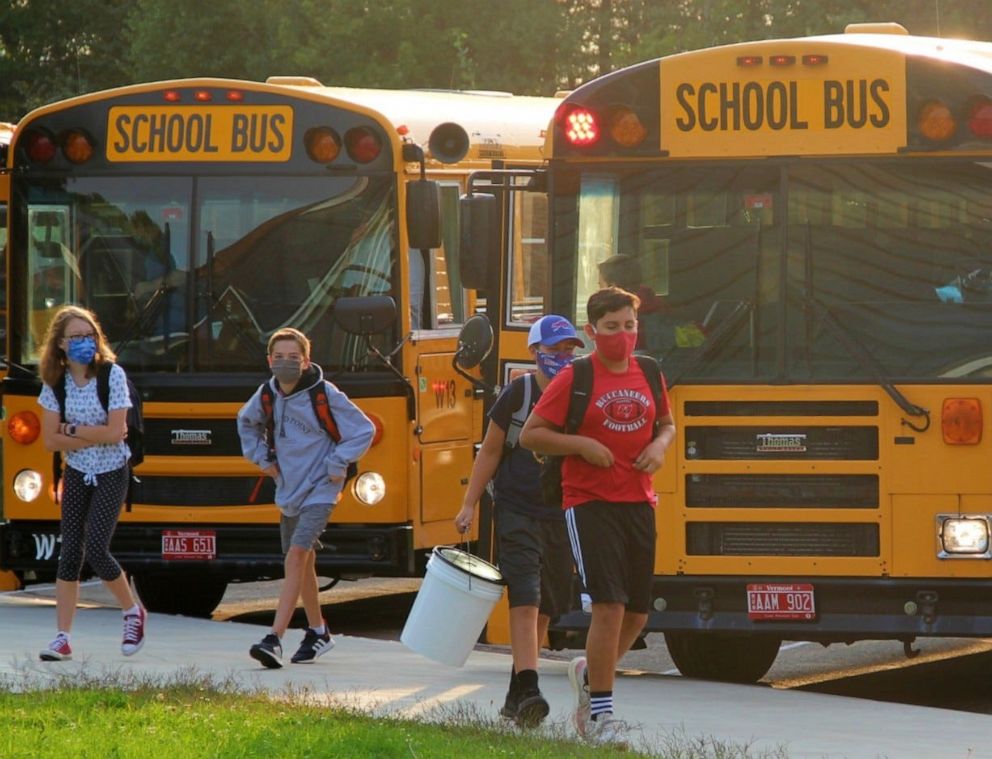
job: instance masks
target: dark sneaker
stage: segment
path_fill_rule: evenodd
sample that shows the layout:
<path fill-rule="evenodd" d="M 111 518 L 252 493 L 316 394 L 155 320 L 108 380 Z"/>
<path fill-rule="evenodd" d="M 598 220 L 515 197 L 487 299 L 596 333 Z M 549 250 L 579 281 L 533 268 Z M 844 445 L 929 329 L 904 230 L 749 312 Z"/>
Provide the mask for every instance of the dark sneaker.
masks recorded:
<path fill-rule="evenodd" d="M 291 663 L 311 663 L 334 647 L 335 642 L 330 635 L 325 621 L 325 633 L 321 635 L 315 632 L 313 628 L 307 627 L 302 643 L 298 649 L 291 658 Z"/>
<path fill-rule="evenodd" d="M 539 689 L 533 688 L 521 692 L 517 697 L 517 711 L 515 719 L 517 725 L 522 728 L 534 728 L 540 725 L 550 712 L 549 705 Z"/>
<path fill-rule="evenodd" d="M 507 692 L 504 704 L 499 713 L 502 718 L 509 720 L 516 720 L 519 706 L 519 692 L 511 688 Z"/>
<path fill-rule="evenodd" d="M 282 650 L 279 638 L 275 634 L 271 633 L 263 638 L 261 642 L 253 645 L 250 650 L 250 656 L 260 662 L 264 667 L 274 669 L 283 667 L 282 654 Z"/>
<path fill-rule="evenodd" d="M 44 661 L 63 661 L 72 659 L 72 653 L 68 638 L 60 633 L 47 647 L 40 652 L 40 659 Z"/>
<path fill-rule="evenodd" d="M 121 648 L 123 656 L 130 656 L 138 652 L 142 647 L 145 641 L 146 619 L 147 615 L 145 609 L 139 606 L 139 610 L 137 614 L 124 615 L 122 644 Z"/>

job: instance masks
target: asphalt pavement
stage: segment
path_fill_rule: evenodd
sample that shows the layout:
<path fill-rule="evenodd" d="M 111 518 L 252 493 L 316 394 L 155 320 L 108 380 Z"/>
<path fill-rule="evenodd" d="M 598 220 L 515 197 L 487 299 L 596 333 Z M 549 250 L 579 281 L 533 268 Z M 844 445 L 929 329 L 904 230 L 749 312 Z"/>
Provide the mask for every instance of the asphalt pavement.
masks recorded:
<path fill-rule="evenodd" d="M 90 603 L 81 607 L 72 633 L 73 661 L 39 662 L 38 653 L 54 634 L 54 602 L 31 592 L 0 593 L 0 684 L 15 688 L 54 687 L 68 675 L 73 679 L 114 677 L 139 681 L 183 679 L 197 674 L 228 685 L 265 691 L 276 697 L 304 694 L 310 699 L 357 708 L 375 715 L 438 721 L 494 717 L 505 695 L 511 658 L 506 654 L 475 650 L 461 669 L 436 664 L 395 641 L 336 635 L 336 647 L 315 663 L 267 671 L 248 656 L 248 648 L 265 632 L 260 626 L 150 614 L 146 646 L 129 659 L 120 655 L 121 611 Z M 992 716 L 753 686 L 721 684 L 623 669 L 615 685 L 617 715 L 630 725 L 633 746 L 661 753 L 663 747 L 705 741 L 717 756 L 721 747 L 748 747 L 747 757 L 768 755 L 801 758 L 992 759 Z M 569 710 L 573 700 L 564 660 L 541 660 L 541 687 L 552 707 L 546 730 L 570 730 Z M 301 631 L 290 631 L 283 643 L 290 654 L 299 642 Z"/>

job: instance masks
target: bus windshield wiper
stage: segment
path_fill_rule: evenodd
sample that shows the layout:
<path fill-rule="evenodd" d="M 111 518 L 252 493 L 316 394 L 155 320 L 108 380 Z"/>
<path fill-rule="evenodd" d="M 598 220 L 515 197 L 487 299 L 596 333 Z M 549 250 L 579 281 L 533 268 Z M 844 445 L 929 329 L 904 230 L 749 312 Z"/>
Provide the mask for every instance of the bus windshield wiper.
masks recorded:
<path fill-rule="evenodd" d="M 160 283 L 148 298 L 131 324 L 130 328 L 114 347 L 115 352 L 119 354 L 142 332 L 147 321 L 161 310 L 164 305 L 165 296 L 173 286 L 169 284 L 170 264 L 172 260 L 171 249 L 171 233 L 170 224 L 166 223 L 162 243 L 165 266 Z M 168 334 L 164 334 L 166 348 L 167 346 Z M 133 292 L 130 299 L 134 300 Z"/>
<path fill-rule="evenodd" d="M 913 403 L 894 386 L 880 363 L 863 342 L 843 326 L 829 308 L 818 301 L 814 294 L 813 283 L 811 228 L 807 221 L 804 250 L 805 264 L 805 277 L 803 297 L 803 303 L 807 313 L 807 353 L 810 349 L 812 333 L 811 315 L 820 320 L 837 340 L 848 354 L 875 376 L 875 381 L 909 417 L 925 417 L 925 422 L 921 427 L 905 419 L 901 420 L 903 424 L 920 433 L 925 432 L 930 427 L 931 419 L 929 410 Z"/>

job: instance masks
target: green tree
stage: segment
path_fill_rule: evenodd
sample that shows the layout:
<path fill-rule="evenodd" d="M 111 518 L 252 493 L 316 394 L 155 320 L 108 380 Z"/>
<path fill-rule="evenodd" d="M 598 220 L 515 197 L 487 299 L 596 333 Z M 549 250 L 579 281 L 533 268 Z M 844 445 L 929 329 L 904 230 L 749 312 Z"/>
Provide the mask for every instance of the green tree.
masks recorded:
<path fill-rule="evenodd" d="M 50 0 L 10 0 L 0 7 L 0 120 L 15 120 L 34 107 L 60 99 L 122 84 L 127 76 L 121 62 L 127 41 L 120 31 L 130 0 L 75 0 L 69 4 Z"/>

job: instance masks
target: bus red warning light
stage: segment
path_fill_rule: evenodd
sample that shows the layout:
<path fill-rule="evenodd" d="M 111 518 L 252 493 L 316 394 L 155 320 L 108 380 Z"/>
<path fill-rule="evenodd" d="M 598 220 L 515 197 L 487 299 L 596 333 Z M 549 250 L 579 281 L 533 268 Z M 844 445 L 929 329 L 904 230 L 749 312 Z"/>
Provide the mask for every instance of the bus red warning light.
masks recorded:
<path fill-rule="evenodd" d="M 33 131 L 27 135 L 26 153 L 32 162 L 42 164 L 49 162 L 55 156 L 57 148 L 55 142 L 48 133 L 41 131 Z"/>
<path fill-rule="evenodd" d="M 577 147 L 585 147 L 593 145 L 599 140 L 601 132 L 596 113 L 583 108 L 575 108 L 565 114 L 563 126 L 565 137 L 570 144 Z"/>
<path fill-rule="evenodd" d="M 970 132 L 977 138 L 986 140 L 992 139 L 992 100 L 982 97 L 975 100 L 970 107 L 967 124 Z"/>
<path fill-rule="evenodd" d="M 354 161 L 364 164 L 372 161 L 379 156 L 382 146 L 380 138 L 369 127 L 355 127 L 345 133 L 345 144 L 348 154 Z"/>

